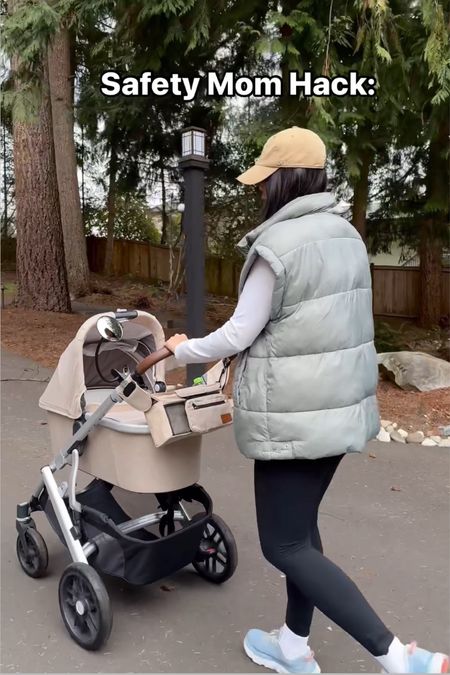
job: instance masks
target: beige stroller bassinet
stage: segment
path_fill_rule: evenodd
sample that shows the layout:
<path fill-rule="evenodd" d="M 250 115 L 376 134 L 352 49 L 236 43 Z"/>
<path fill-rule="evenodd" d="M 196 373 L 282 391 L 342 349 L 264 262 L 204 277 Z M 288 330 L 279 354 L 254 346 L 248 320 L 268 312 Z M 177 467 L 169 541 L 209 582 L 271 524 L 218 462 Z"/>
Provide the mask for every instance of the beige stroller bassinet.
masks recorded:
<path fill-rule="evenodd" d="M 231 577 L 237 564 L 237 552 L 232 534 L 223 521 L 213 514 L 210 496 L 198 485 L 202 434 L 232 422 L 232 405 L 222 391 L 228 376 L 228 362 L 221 362 L 207 373 L 204 385 L 169 389 L 164 382 L 164 359 L 170 354 L 164 347 L 164 332 L 156 317 L 144 312 L 119 310 L 89 318 L 63 353 L 39 404 L 47 411 L 52 450 L 56 453 L 53 463 L 42 468 L 42 480 L 30 501 L 19 504 L 17 512 L 17 552 L 20 564 L 28 576 L 41 577 L 47 568 L 48 556 L 46 546 L 31 517 L 33 511 L 44 511 L 61 540 L 68 548 L 73 561 L 61 578 L 59 596 L 61 613 L 70 635 L 85 649 L 98 649 L 108 637 L 111 629 L 111 612 L 107 592 L 96 570 L 122 578 L 133 584 L 150 583 L 191 563 L 206 579 L 220 583 Z M 131 519 L 113 496 L 115 487 L 134 493 L 151 493 L 157 496 L 158 511 Z M 77 493 L 76 482 L 78 469 L 95 478 L 83 491 Z M 58 486 L 53 474 L 67 464 L 71 467 L 70 480 Z"/>

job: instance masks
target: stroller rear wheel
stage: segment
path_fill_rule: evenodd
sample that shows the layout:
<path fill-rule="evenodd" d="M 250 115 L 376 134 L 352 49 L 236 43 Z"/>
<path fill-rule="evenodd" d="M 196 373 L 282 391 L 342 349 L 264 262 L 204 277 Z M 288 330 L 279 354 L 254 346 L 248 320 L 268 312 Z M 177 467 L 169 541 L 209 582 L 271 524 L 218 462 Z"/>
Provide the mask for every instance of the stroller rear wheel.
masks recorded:
<path fill-rule="evenodd" d="M 193 566 L 202 577 L 216 584 L 220 584 L 228 580 L 234 573 L 236 569 L 238 561 L 238 557 L 236 543 L 233 535 L 230 529 L 223 520 L 223 519 L 213 513 L 207 522 L 196 558 L 193 562 Z"/>
<path fill-rule="evenodd" d="M 48 564 L 48 550 L 42 535 L 33 527 L 27 527 L 22 534 L 17 537 L 16 551 L 19 562 L 22 568 L 27 575 L 33 578 L 43 577 L 46 572 Z"/>
<path fill-rule="evenodd" d="M 97 650 L 105 643 L 110 634 L 112 626 L 112 612 L 107 591 L 98 573 L 86 563 L 72 563 L 64 571 L 59 584 L 59 601 L 60 609 L 64 623 L 71 637 L 83 648 L 89 650 Z"/>

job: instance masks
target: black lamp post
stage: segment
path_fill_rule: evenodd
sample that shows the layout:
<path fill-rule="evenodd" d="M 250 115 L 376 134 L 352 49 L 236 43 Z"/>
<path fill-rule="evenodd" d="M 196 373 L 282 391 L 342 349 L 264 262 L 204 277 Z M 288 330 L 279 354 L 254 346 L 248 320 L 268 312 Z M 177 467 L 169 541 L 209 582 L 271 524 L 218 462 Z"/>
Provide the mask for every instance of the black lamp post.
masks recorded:
<path fill-rule="evenodd" d="M 179 165 L 183 173 L 184 181 L 184 202 L 183 227 L 186 238 L 185 260 L 186 266 L 187 298 L 187 332 L 189 337 L 203 337 L 205 328 L 204 320 L 205 310 L 205 262 L 204 239 L 204 175 L 210 161 L 206 158 L 206 131 L 198 127 L 188 127 L 182 131 L 182 151 Z M 203 374 L 204 370 L 204 364 L 189 364 L 187 368 L 188 383 L 192 384 L 193 379 Z"/>

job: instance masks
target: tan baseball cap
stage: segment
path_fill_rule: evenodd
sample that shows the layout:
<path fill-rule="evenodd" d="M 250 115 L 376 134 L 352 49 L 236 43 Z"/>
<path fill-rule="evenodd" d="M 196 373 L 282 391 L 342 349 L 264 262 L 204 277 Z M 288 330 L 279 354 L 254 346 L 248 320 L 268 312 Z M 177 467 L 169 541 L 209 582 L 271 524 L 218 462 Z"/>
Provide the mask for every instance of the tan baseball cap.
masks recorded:
<path fill-rule="evenodd" d="M 326 159 L 326 150 L 325 145 L 319 136 L 311 130 L 294 126 L 279 132 L 270 137 L 265 144 L 260 156 L 252 167 L 239 176 L 237 180 L 246 185 L 254 185 L 264 180 L 280 168 L 324 168 Z"/>

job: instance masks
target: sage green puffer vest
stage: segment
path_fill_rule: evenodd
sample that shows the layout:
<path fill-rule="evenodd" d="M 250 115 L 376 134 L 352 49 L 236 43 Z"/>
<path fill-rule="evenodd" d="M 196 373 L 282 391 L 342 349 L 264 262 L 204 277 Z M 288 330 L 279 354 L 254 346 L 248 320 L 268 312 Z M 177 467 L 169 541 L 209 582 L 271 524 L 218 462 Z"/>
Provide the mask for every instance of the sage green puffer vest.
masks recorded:
<path fill-rule="evenodd" d="M 240 355 L 235 375 L 234 392 L 234 428 L 237 445 L 245 457 L 264 460 L 301 458 L 314 459 L 349 452 L 360 452 L 379 431 L 379 416 L 376 395 L 378 371 L 373 328 L 371 278 L 366 248 L 355 228 L 344 219 L 331 211 L 336 202 L 330 193 L 320 193 L 295 199 L 242 239 L 238 247 L 247 257 L 240 277 L 240 291 L 258 254 L 269 263 L 276 277 L 270 321 L 251 346 Z"/>

